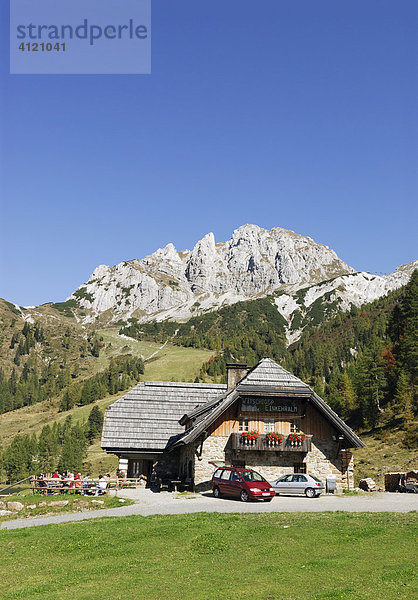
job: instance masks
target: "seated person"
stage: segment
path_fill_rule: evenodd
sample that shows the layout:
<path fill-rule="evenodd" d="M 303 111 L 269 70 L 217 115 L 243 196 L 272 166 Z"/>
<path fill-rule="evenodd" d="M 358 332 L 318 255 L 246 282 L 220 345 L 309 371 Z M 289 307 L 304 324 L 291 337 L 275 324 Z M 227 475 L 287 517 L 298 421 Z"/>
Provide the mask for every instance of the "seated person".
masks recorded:
<path fill-rule="evenodd" d="M 87 474 L 83 479 L 82 487 L 83 491 L 84 496 L 85 495 L 89 494 L 90 486 L 90 481 L 89 474 Z"/>
<path fill-rule="evenodd" d="M 45 493 L 45 489 L 47 488 L 47 484 L 44 478 L 43 474 L 40 474 L 35 484 L 35 489 L 36 491 L 40 491 L 40 493 Z"/>
<path fill-rule="evenodd" d="M 67 478 L 68 482 L 68 486 L 69 488 L 73 488 L 74 486 L 74 479 L 75 481 L 74 474 L 71 472 L 69 472 Z"/>
<path fill-rule="evenodd" d="M 75 477 L 74 481 L 74 485 L 77 492 L 80 492 L 82 488 L 82 482 L 81 475 L 79 472 Z"/>
<path fill-rule="evenodd" d="M 98 496 L 100 492 L 101 493 L 105 493 L 107 487 L 107 483 L 103 475 L 99 475 L 99 480 L 96 486 L 96 489 L 95 496 Z"/>
<path fill-rule="evenodd" d="M 67 476 L 63 473 L 61 476 L 61 487 L 63 491 L 67 491 L 69 488 L 69 482 Z"/>

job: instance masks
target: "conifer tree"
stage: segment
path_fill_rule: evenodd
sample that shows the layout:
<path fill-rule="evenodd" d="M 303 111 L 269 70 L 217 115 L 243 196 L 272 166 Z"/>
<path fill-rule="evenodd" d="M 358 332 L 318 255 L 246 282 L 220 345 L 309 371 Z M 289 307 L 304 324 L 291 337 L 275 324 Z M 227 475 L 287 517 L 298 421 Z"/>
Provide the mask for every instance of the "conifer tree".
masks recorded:
<path fill-rule="evenodd" d="M 4 467 L 9 482 L 14 482 L 22 479 L 32 474 L 32 464 L 33 458 L 31 441 L 29 436 L 21 435 L 16 435 L 11 444 L 4 450 Z"/>
<path fill-rule="evenodd" d="M 59 462 L 58 469 L 62 472 L 64 471 L 81 472 L 83 459 L 85 454 L 86 444 L 86 439 L 83 427 L 76 425 L 66 430 L 64 437 L 61 455 Z"/>
<path fill-rule="evenodd" d="M 394 400 L 396 413 L 402 417 L 404 425 L 407 426 L 411 423 L 414 417 L 412 407 L 412 399 L 413 401 L 412 388 L 408 377 L 404 371 L 401 371 L 397 381 L 397 385 Z"/>
<path fill-rule="evenodd" d="M 415 270 L 409 282 L 405 288 L 405 293 L 400 305 L 401 328 L 401 332 L 397 349 L 397 354 L 399 367 L 410 374 L 410 378 L 412 385 L 418 386 L 418 270 Z"/>
<path fill-rule="evenodd" d="M 101 435 L 103 425 L 104 417 L 102 412 L 99 407 L 95 405 L 90 412 L 87 422 L 86 429 L 86 435 L 90 443 L 91 444 L 95 438 Z"/>
<path fill-rule="evenodd" d="M 48 473 L 52 473 L 56 466 L 56 460 L 58 452 L 58 444 L 56 436 L 49 425 L 43 426 L 43 428 L 38 441 L 38 453 L 39 469 L 43 472 Z"/>

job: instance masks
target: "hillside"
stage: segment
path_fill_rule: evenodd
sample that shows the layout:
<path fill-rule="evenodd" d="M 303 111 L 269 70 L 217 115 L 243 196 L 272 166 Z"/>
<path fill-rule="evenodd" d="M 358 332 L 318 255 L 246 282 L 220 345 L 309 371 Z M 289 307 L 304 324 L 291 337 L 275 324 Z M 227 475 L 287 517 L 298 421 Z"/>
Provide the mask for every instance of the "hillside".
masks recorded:
<path fill-rule="evenodd" d="M 381 481 L 381 470 L 410 468 L 417 463 L 417 329 L 418 270 L 407 285 L 359 308 L 353 307 L 348 311 L 337 311 L 329 318 L 318 305 L 316 318 L 305 324 L 304 332 L 298 341 L 287 347 L 285 334 L 286 322 L 275 309 L 276 296 L 241 303 L 190 319 L 186 324 L 169 322 L 145 324 L 132 319 L 119 330 L 141 340 L 163 338 L 176 331 L 175 343 L 187 346 L 212 348 L 215 355 L 201 368 L 200 377 L 212 376 L 225 381 L 226 362 L 237 361 L 253 364 L 265 356 L 273 358 L 312 386 L 351 426 L 368 440 L 368 449 L 357 452 L 362 463 L 358 473 L 367 474 L 368 468 Z"/>
<path fill-rule="evenodd" d="M 46 427 L 52 430 L 57 427 L 63 429 L 68 428 L 69 418 L 72 429 L 79 428 L 76 433 L 83 435 L 89 415 L 95 406 L 102 411 L 119 397 L 123 389 L 114 394 L 105 394 L 102 398 L 80 405 L 75 405 L 63 411 L 62 400 L 66 392 L 65 387 L 59 396 L 53 397 L 0 414 L 0 448 L 7 449 L 14 440 L 19 439 L 25 444 L 35 437 L 39 440 Z M 162 344 L 150 342 L 143 343 L 121 338 L 113 331 L 100 331 L 96 334 L 103 339 L 104 347 L 113 350 L 106 355 L 105 350 L 101 351 L 94 364 L 98 369 L 107 366 L 112 356 L 131 355 L 135 352 L 144 356 L 144 371 L 141 380 L 166 380 L 189 381 L 195 379 L 203 362 L 211 356 L 210 351 L 202 349 L 184 348 L 167 343 L 161 348 Z M 103 471 L 114 471 L 117 467 L 117 458 L 101 452 L 98 437 L 85 447 L 87 451 L 83 461 L 83 470 L 96 474 Z M 26 472 L 26 466 L 20 467 L 16 472 L 24 476 Z M 7 476 L 2 471 L 0 456 L 0 482 Z M 30 461 L 31 468 L 39 470 L 39 465 Z M 126 384 L 126 389 L 132 386 L 136 381 L 131 381 Z M 90 368 L 89 375 L 94 372 Z M 59 448 L 55 452 L 62 452 Z M 99 371 L 92 376 L 98 375 Z"/>
<path fill-rule="evenodd" d="M 230 241 L 216 244 L 210 234 L 197 243 L 194 250 L 177 253 L 171 245 L 143 259 L 112 268 L 102 267 L 66 302 L 22 308 L 0 299 L 0 443 L 6 449 L 15 436 L 38 437 L 46 425 L 54 426 L 54 437 L 62 443 L 65 430 L 77 436 L 94 406 L 102 409 L 141 379 L 156 380 L 224 380 L 227 362 L 236 361 L 254 364 L 263 357 L 273 358 L 312 386 L 357 432 L 372 436 L 373 456 L 364 455 L 365 467 L 390 455 L 391 461 L 408 466 L 417 458 L 411 452 L 416 445 L 417 281 L 416 261 L 384 277 L 354 272 L 328 248 L 280 227 L 269 231 L 253 226 L 244 226 L 235 231 Z M 378 444 L 379 436 L 393 448 L 400 446 L 398 458 Z M 150 299 L 149 307 L 135 308 L 133 295 L 139 303 Z M 177 297 L 171 308 L 164 308 L 164 299 Z M 93 462 L 97 466 L 100 455 L 95 454 Z M 184 286 L 189 288 L 183 299 Z M 153 297 L 157 304 L 150 308 Z"/>

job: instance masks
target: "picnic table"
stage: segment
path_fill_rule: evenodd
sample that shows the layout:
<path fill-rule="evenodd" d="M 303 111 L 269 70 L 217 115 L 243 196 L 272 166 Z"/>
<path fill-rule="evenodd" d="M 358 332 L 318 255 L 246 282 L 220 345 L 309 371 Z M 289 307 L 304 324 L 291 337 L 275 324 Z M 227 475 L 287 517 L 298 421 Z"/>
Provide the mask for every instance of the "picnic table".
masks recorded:
<path fill-rule="evenodd" d="M 31 490 L 32 494 L 38 493 L 46 495 L 53 494 L 75 494 L 92 495 L 97 492 L 99 479 L 89 479 L 88 481 L 71 479 L 49 478 L 41 478 L 33 477 L 31 481 Z M 99 487 L 99 493 L 107 493 L 110 489 L 110 481 L 105 489 Z"/>

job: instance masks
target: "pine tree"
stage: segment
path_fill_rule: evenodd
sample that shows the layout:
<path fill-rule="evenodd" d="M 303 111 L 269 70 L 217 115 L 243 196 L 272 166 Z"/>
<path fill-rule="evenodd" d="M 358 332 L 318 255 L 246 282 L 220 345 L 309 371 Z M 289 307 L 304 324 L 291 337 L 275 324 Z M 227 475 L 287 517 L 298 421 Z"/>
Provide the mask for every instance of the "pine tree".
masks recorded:
<path fill-rule="evenodd" d="M 417 386 L 418 384 L 418 270 L 415 270 L 409 282 L 405 288 L 405 293 L 400 305 L 401 327 L 401 332 L 397 349 L 398 362 L 401 369 L 410 374 L 411 384 Z"/>
<path fill-rule="evenodd" d="M 358 407 L 357 397 L 353 386 L 347 372 L 346 371 L 341 374 L 338 385 L 339 392 L 341 403 L 341 417 L 345 420 L 350 420 L 352 415 Z"/>
<path fill-rule="evenodd" d="M 16 482 L 32 474 L 32 464 L 33 458 L 31 441 L 29 436 L 21 435 L 16 435 L 11 444 L 5 449 L 3 462 L 5 471 L 6 471 L 8 482 Z"/>
<path fill-rule="evenodd" d="M 46 473 L 52 473 L 56 466 L 56 460 L 58 452 L 58 442 L 50 426 L 46 424 L 43 428 L 38 441 L 38 451 L 39 469 Z"/>
<path fill-rule="evenodd" d="M 66 411 L 71 409 L 72 407 L 71 397 L 69 389 L 67 388 L 64 393 L 61 399 L 60 406 L 60 411 Z"/>
<path fill-rule="evenodd" d="M 62 448 L 61 456 L 59 462 L 58 469 L 61 471 L 81 472 L 83 459 L 85 454 L 86 444 L 86 439 L 83 427 L 77 425 L 72 427 L 65 432 Z"/>
<path fill-rule="evenodd" d="M 379 345 L 376 341 L 371 348 L 367 348 L 359 357 L 356 365 L 355 374 L 356 390 L 359 408 L 358 415 L 359 425 L 367 425 L 374 427 L 378 420 L 381 410 L 380 403 L 384 396 L 384 392 L 386 387 L 386 382 L 383 362 L 380 353 Z"/>
<path fill-rule="evenodd" d="M 412 389 L 408 377 L 404 371 L 401 371 L 397 383 L 395 396 L 394 398 L 395 406 L 394 406 L 396 413 L 402 417 L 405 426 L 408 426 L 412 422 L 414 417 L 412 407 L 412 399 L 413 401 Z"/>
<path fill-rule="evenodd" d="M 91 350 L 92 356 L 97 357 L 99 357 L 100 350 L 99 345 L 97 338 L 95 338 L 93 342 L 92 348 Z"/>
<path fill-rule="evenodd" d="M 90 443 L 91 444 L 95 438 L 101 435 L 103 425 L 104 417 L 102 412 L 99 407 L 95 405 L 90 412 L 87 422 L 86 429 L 86 435 Z"/>

